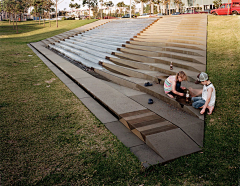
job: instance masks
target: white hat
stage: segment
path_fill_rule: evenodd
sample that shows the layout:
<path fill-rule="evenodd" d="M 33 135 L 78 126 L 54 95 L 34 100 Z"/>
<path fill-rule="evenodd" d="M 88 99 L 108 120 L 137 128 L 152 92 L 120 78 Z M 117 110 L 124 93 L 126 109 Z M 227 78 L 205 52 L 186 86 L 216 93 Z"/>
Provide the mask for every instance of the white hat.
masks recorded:
<path fill-rule="evenodd" d="M 198 84 L 204 81 L 208 80 L 208 76 L 205 72 L 201 72 L 199 75 L 198 73 L 197 80 L 195 83 L 196 84 Z"/>

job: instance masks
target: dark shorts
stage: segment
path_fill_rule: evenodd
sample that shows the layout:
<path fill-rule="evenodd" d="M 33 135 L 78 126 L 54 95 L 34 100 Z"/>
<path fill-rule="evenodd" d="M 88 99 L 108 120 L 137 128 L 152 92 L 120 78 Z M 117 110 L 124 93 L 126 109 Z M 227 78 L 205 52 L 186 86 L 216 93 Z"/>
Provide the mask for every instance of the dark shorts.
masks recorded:
<path fill-rule="evenodd" d="M 177 92 L 184 93 L 184 91 L 181 87 L 180 89 L 181 85 L 181 82 L 178 81 L 177 80 L 175 89 Z M 173 95 L 171 96 L 176 96 L 176 94 L 175 94 L 171 91 L 167 94 Z"/>

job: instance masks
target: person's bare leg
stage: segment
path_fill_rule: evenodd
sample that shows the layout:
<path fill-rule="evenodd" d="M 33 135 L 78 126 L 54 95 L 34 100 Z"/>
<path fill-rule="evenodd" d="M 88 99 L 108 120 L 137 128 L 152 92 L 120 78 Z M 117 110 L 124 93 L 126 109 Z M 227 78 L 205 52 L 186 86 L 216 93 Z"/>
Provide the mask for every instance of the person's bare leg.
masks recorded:
<path fill-rule="evenodd" d="M 169 94 L 167 94 L 170 98 L 174 98 L 173 95 Z"/>

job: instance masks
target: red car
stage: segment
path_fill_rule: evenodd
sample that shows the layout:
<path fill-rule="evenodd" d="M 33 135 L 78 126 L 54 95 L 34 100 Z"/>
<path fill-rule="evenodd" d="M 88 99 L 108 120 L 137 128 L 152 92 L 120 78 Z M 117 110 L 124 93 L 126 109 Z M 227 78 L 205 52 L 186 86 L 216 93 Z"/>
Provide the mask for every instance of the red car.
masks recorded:
<path fill-rule="evenodd" d="M 228 4 L 229 3 L 226 3 L 222 4 L 220 8 L 212 10 L 211 13 L 211 14 L 216 15 L 231 15 L 232 13 L 232 15 L 236 14 L 234 15 L 240 14 L 240 1 L 238 0 L 232 0 L 232 2 Z"/>

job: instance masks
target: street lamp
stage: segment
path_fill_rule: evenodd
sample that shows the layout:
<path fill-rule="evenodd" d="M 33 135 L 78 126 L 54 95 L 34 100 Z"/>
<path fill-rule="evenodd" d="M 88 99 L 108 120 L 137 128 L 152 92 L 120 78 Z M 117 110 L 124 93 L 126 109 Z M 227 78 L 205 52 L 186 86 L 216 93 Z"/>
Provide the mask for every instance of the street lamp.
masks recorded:
<path fill-rule="evenodd" d="M 130 1 L 130 15 L 129 13 L 130 16 L 130 20 L 131 18 L 131 0 Z"/>

